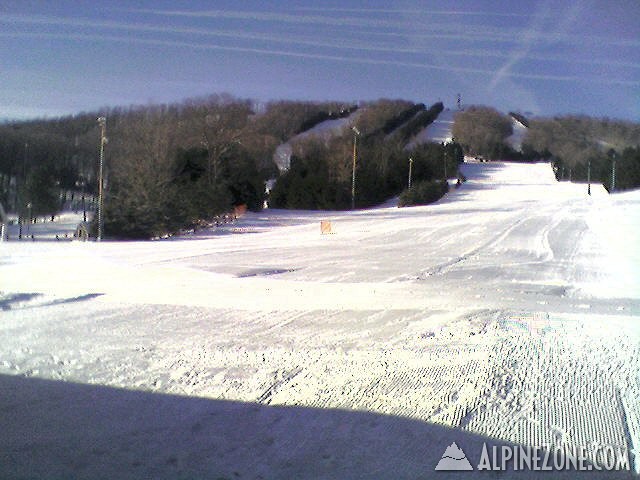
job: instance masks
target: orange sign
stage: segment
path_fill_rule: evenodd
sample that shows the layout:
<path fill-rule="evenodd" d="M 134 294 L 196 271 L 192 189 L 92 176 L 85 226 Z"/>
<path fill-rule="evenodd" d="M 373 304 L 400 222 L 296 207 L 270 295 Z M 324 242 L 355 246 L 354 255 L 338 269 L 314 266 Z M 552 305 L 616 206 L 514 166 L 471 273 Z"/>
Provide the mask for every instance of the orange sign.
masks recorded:
<path fill-rule="evenodd" d="M 242 216 L 246 213 L 247 209 L 247 205 L 246 204 L 242 204 L 234 207 L 234 215 L 237 219 L 238 218 Z"/>

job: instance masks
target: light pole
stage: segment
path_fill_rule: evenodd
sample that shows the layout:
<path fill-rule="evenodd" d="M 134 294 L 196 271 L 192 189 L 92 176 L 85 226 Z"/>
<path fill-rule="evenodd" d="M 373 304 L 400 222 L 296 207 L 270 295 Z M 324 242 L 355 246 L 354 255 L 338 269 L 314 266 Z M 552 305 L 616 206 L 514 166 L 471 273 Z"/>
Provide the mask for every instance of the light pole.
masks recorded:
<path fill-rule="evenodd" d="M 447 176 L 447 144 L 445 144 L 443 143 L 444 150 L 443 161 L 444 181 L 446 181 L 448 177 Z"/>
<path fill-rule="evenodd" d="M 99 117 L 97 120 L 101 130 L 100 147 L 99 167 L 98 204 L 98 233 L 97 240 L 101 241 L 103 234 L 103 179 L 104 157 L 104 146 L 107 140 L 106 137 L 106 117 Z"/>
<path fill-rule="evenodd" d="M 616 167 L 616 153 L 614 150 L 612 153 L 612 177 L 611 192 L 613 193 L 615 190 Z"/>
<path fill-rule="evenodd" d="M 81 160 L 81 180 L 82 194 L 81 201 L 82 199 L 83 218 L 83 222 L 86 223 L 87 222 L 86 209 L 85 195 L 86 193 L 86 183 L 85 166 L 84 157 L 82 157 Z"/>
<path fill-rule="evenodd" d="M 352 176 L 351 201 L 351 206 L 352 210 L 355 209 L 355 183 L 356 173 L 357 151 L 357 138 L 360 134 L 360 132 L 355 126 L 351 126 L 354 133 L 353 150 Z"/>
<path fill-rule="evenodd" d="M 20 186 L 20 195 L 17 194 L 19 190 L 16 185 L 16 193 L 17 199 L 19 196 L 19 201 L 16 202 L 18 211 L 18 216 L 19 232 L 18 239 L 22 239 L 23 231 L 24 218 L 23 203 L 27 196 L 26 193 L 26 169 L 28 148 L 29 146 L 28 142 L 25 142 L 24 147 L 23 165 L 22 174 L 22 183 Z"/>
<path fill-rule="evenodd" d="M 409 165 L 408 184 L 408 189 L 411 189 L 412 177 L 412 168 L 413 160 L 410 156 L 409 161 Z"/>
<path fill-rule="evenodd" d="M 32 203 L 30 202 L 26 204 L 28 216 L 27 223 L 27 234 L 29 234 L 31 233 L 30 228 L 30 226 L 32 222 Z"/>

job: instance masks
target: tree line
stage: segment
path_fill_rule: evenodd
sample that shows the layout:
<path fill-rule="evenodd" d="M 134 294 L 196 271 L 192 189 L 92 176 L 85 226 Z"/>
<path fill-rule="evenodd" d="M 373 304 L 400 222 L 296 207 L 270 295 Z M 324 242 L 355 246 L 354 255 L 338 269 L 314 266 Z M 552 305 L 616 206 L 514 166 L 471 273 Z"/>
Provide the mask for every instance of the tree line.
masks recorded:
<path fill-rule="evenodd" d="M 421 144 L 407 150 L 412 137 L 436 119 L 444 107 L 440 102 L 432 105 L 387 99 L 361 103 L 276 101 L 262 104 L 225 95 L 214 95 L 173 104 L 109 109 L 59 118 L 0 124 L 0 200 L 7 209 L 21 216 L 49 215 L 61 209 L 69 191 L 77 196 L 95 196 L 97 190 L 98 153 L 101 133 L 95 117 L 105 116 L 108 141 L 105 147 L 105 187 L 104 221 L 106 235 L 119 238 L 149 238 L 195 227 L 240 205 L 260 211 L 265 200 L 265 181 L 277 179 L 268 199 L 271 207 L 311 209 L 342 209 L 375 205 L 401 193 L 407 186 L 410 169 L 414 185 L 421 188 L 403 197 L 429 199 L 446 187 L 432 182 L 454 177 L 464 154 L 481 155 L 488 159 L 552 160 L 559 179 L 586 180 L 590 164 L 591 179 L 611 187 L 614 161 L 616 165 L 616 189 L 640 187 L 640 126 L 632 123 L 572 116 L 549 119 L 518 119 L 528 125 L 521 152 L 512 152 L 506 139 L 512 134 L 511 119 L 490 107 L 474 106 L 456 115 L 453 130 L 455 142 L 447 144 Z M 328 137 L 298 134 L 314 127 L 321 121 L 348 117 L 343 129 Z M 289 141 L 293 151 L 288 170 L 280 172 L 273 159 L 277 146 Z"/>
<path fill-rule="evenodd" d="M 97 195 L 98 157 L 101 134 L 96 117 L 106 116 L 104 228 L 107 236 L 118 238 L 149 238 L 194 227 L 241 204 L 253 210 L 261 209 L 265 201 L 265 180 L 278 178 L 271 200 L 271 204 L 289 208 L 345 208 L 349 205 L 353 142 L 348 129 L 326 141 L 311 137 L 297 143 L 290 170 L 281 174 L 272 160 L 276 147 L 324 120 L 353 116 L 353 124 L 364 133 L 358 139 L 357 206 L 367 206 L 399 193 L 405 185 L 409 155 L 413 155 L 416 179 L 428 179 L 443 174 L 444 162 L 450 162 L 450 172 L 456 171 L 453 153 L 446 154 L 443 146 L 421 147 L 414 152 L 403 151 L 406 140 L 412 133 L 396 128 L 422 113 L 423 126 L 435 118 L 434 109 L 402 100 L 379 100 L 358 105 L 327 102 L 276 101 L 262 104 L 225 95 L 214 95 L 173 104 L 104 109 L 99 112 L 57 118 L 0 124 L 0 202 L 23 218 L 28 215 L 49 215 L 61 210 L 68 193 L 90 196 Z"/>
<path fill-rule="evenodd" d="M 0 200 L 6 209 L 21 215 L 45 215 L 57 212 L 62 206 L 61 191 L 77 189 L 84 190 L 90 194 L 96 190 L 96 148 L 99 131 L 95 114 L 82 114 L 72 117 L 49 120 L 37 120 L 0 124 Z"/>
<path fill-rule="evenodd" d="M 530 126 L 523 142 L 523 149 L 539 152 L 540 157 L 552 160 L 558 180 L 587 181 L 589 176 L 591 181 L 601 183 L 609 190 L 613 184 L 613 164 L 616 163 L 616 189 L 638 188 L 640 184 L 640 125 L 630 122 L 611 120 L 606 118 L 598 119 L 585 116 L 558 116 L 560 117 L 534 119 L 530 121 Z"/>
<path fill-rule="evenodd" d="M 488 160 L 502 160 L 515 157 L 516 155 L 508 144 L 507 139 L 513 132 L 512 122 L 508 116 L 490 107 L 482 106 L 471 106 L 455 115 L 452 135 L 462 146 L 466 155 L 480 156 Z"/>
<path fill-rule="evenodd" d="M 490 107 L 473 106 L 456 115 L 453 130 L 454 138 L 462 144 L 466 154 L 483 157 L 490 160 L 534 161 L 543 160 L 552 162 L 558 180 L 567 180 L 585 182 L 589 180 L 603 184 L 609 191 L 614 185 L 614 163 L 615 167 L 615 190 L 640 188 L 640 125 L 632 122 L 572 115 L 544 118 L 527 119 L 523 115 L 511 112 L 511 116 L 527 127 L 522 143 L 522 151 L 516 152 L 509 146 L 507 139 L 513 132 L 510 118 Z"/>
<path fill-rule="evenodd" d="M 455 177 L 463 155 L 460 145 L 429 143 L 416 146 L 408 151 L 406 147 L 412 137 L 434 120 L 443 107 L 440 102 L 427 109 L 422 105 L 399 100 L 382 100 L 360 109 L 351 126 L 327 139 L 313 137 L 294 142 L 290 168 L 279 177 L 270 194 L 269 203 L 271 207 L 297 209 L 349 209 L 353 205 L 357 208 L 371 207 L 400 194 L 408 187 L 409 167 L 411 159 L 411 174 L 416 185 L 420 182 Z"/>

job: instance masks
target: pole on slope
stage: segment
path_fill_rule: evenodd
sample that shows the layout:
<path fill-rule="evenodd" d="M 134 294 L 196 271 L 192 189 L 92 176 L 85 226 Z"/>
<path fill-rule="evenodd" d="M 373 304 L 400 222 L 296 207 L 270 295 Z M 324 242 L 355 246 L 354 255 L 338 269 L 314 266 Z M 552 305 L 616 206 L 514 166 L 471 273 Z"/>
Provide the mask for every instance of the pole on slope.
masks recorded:
<path fill-rule="evenodd" d="M 23 203 L 26 197 L 26 168 L 28 148 L 29 146 L 28 142 L 25 142 L 24 147 L 23 165 L 22 178 L 22 183 L 20 186 L 20 192 L 19 199 L 17 202 L 18 218 L 19 230 L 18 239 L 22 239 L 23 233 L 24 216 Z M 18 188 L 16 188 L 16 192 L 18 195 Z"/>
<path fill-rule="evenodd" d="M 616 169 L 616 155 L 615 150 L 612 155 L 612 177 L 611 192 L 614 192 L 615 190 Z"/>
<path fill-rule="evenodd" d="M 86 183 L 85 166 L 84 159 L 82 156 L 81 160 L 82 180 L 82 194 L 81 201 L 82 199 L 83 218 L 83 222 L 86 223 L 87 222 L 86 207 L 85 194 L 86 196 Z"/>
<path fill-rule="evenodd" d="M 8 222 L 9 224 L 8 218 L 1 202 L 0 203 L 0 242 L 7 240 L 7 230 Z"/>
<path fill-rule="evenodd" d="M 591 161 L 589 158 L 588 163 L 588 192 L 587 190 L 588 195 L 591 195 Z"/>
<path fill-rule="evenodd" d="M 354 133 L 353 150 L 352 176 L 351 201 L 351 206 L 352 210 L 355 209 L 355 185 L 356 173 L 357 151 L 357 138 L 360 134 L 360 131 L 353 125 L 352 129 Z"/>
<path fill-rule="evenodd" d="M 412 181 L 412 168 L 413 160 L 410 156 L 409 161 L 409 165 L 408 184 L 408 189 L 411 189 Z"/>
<path fill-rule="evenodd" d="M 103 234 L 103 184 L 104 156 L 104 146 L 106 142 L 106 117 L 99 117 L 97 120 L 101 130 L 100 147 L 99 168 L 98 211 L 98 230 L 97 241 L 101 241 Z"/>
<path fill-rule="evenodd" d="M 443 154 L 444 152 L 443 159 L 443 168 L 444 176 L 443 180 L 446 181 L 448 177 L 447 174 L 447 144 L 443 143 Z"/>

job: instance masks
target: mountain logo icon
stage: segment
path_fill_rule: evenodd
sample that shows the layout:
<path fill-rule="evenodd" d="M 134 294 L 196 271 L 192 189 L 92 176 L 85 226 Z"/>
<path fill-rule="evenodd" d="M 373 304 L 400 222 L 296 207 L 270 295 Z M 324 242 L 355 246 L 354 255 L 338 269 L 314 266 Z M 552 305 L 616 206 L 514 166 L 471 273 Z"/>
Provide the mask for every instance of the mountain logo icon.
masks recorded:
<path fill-rule="evenodd" d="M 464 452 L 459 448 L 454 441 L 450 446 L 447 447 L 441 459 L 438 463 L 435 469 L 437 471 L 472 471 L 473 469 Z"/>

